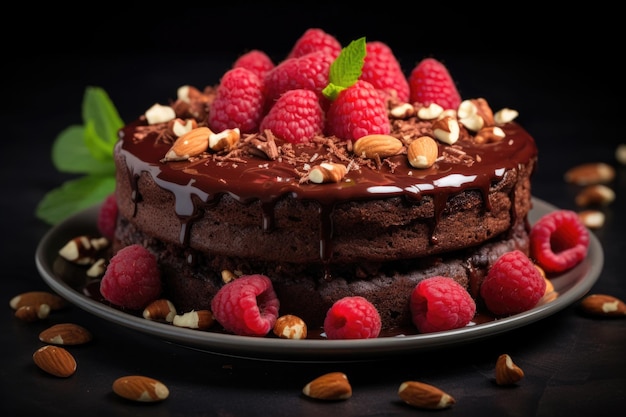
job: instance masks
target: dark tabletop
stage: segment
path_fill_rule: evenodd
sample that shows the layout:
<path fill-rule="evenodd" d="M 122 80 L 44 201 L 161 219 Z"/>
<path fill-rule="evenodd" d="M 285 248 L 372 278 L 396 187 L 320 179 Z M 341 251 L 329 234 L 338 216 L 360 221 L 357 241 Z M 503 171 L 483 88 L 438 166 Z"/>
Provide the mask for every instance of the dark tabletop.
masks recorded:
<path fill-rule="evenodd" d="M 1 211 L 1 293 L 4 298 L 0 338 L 1 415 L 98 415 L 203 416 L 424 415 L 428 413 L 402 404 L 396 392 L 401 382 L 412 379 L 437 386 L 456 398 L 456 404 L 438 415 L 489 416 L 611 416 L 626 408 L 626 319 L 594 319 L 580 313 L 578 300 L 550 316 L 508 332 L 466 344 L 354 362 L 301 363 L 244 359 L 212 354 L 172 344 L 99 318 L 74 305 L 31 324 L 16 319 L 8 301 L 14 296 L 32 290 L 50 290 L 37 271 L 34 260 L 36 246 L 51 227 L 34 217 L 35 207 L 44 195 L 72 176 L 55 171 L 49 154 L 54 138 L 69 125 L 81 123 L 81 100 L 87 85 L 105 88 L 125 122 L 133 119 L 154 103 L 175 97 L 177 87 L 186 84 L 201 86 L 215 83 L 240 52 L 253 48 L 265 49 L 279 59 L 308 26 L 322 27 L 345 43 L 360 36 L 389 43 L 407 71 L 422 57 L 432 55 L 446 63 L 464 98 L 485 97 L 495 109 L 510 107 L 520 111 L 519 121 L 535 138 L 540 151 L 539 165 L 533 179 L 533 195 L 560 208 L 579 210 L 573 201 L 579 188 L 563 182 L 565 170 L 582 162 L 607 162 L 616 168 L 617 176 L 610 185 L 617 199 L 605 208 L 606 224 L 593 232 L 603 247 L 604 265 L 590 293 L 605 293 L 625 300 L 626 167 L 615 161 L 615 148 L 624 141 L 623 123 L 623 83 L 614 60 L 617 53 L 600 54 L 594 45 L 602 45 L 599 39 L 583 50 L 582 22 L 570 22 L 563 31 L 547 36 L 548 18 L 525 27 L 542 41 L 528 41 L 510 21 L 493 21 L 493 30 L 481 29 L 439 39 L 432 24 L 424 34 L 381 25 L 375 12 L 359 17 L 351 29 L 340 23 L 344 11 L 312 12 L 306 23 L 284 18 L 285 10 L 275 10 L 273 28 L 258 19 L 259 9 L 214 8 L 216 16 L 201 19 L 198 11 L 183 9 L 178 15 L 154 21 L 127 17 L 116 20 L 114 13 L 55 24 L 42 18 L 39 41 L 26 43 L 17 32 L 3 51 L 9 72 L 2 114 Z M 90 344 L 68 348 L 79 363 L 75 375 L 65 379 L 48 376 L 35 366 L 31 354 L 42 345 L 37 334 L 51 324 L 71 321 L 87 328 L 95 335 Z M 115 396 L 111 387 L 117 377 L 134 374 L 147 375 L 164 382 L 171 394 L 164 402 L 152 404 L 132 403 Z M 301 388 L 313 378 L 330 371 L 346 372 L 354 391 L 349 400 L 328 403 L 309 400 L 301 395 Z M 514 387 L 499 387 L 493 381 L 496 358 L 507 352 L 526 374 Z"/>

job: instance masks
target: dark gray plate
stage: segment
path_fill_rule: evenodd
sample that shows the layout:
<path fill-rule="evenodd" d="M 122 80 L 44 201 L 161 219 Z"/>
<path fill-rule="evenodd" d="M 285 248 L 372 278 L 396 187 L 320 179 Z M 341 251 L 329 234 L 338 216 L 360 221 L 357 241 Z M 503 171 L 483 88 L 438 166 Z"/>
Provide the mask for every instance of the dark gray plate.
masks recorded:
<path fill-rule="evenodd" d="M 76 236 L 97 233 L 96 222 L 99 205 L 81 212 L 52 228 L 41 240 L 36 250 L 35 259 L 38 270 L 46 283 L 57 293 L 68 301 L 90 313 L 109 321 L 153 336 L 164 341 L 220 355 L 267 360 L 307 362 L 361 361 L 381 359 L 395 355 L 467 343 L 492 336 L 524 326 L 554 314 L 584 296 L 598 279 L 604 263 L 602 246 L 592 233 L 588 254 L 585 260 L 569 271 L 551 280 L 560 297 L 548 303 L 538 306 L 528 311 L 505 318 L 448 331 L 433 333 L 358 340 L 322 340 L 318 339 L 292 340 L 269 337 L 264 338 L 240 336 L 189 329 L 149 320 L 123 312 L 90 298 L 71 286 L 66 277 L 59 276 L 53 272 L 53 264 L 58 255 L 58 250 L 69 240 Z M 529 220 L 533 223 L 543 216 L 557 208 L 538 199 L 533 199 L 534 206 Z"/>

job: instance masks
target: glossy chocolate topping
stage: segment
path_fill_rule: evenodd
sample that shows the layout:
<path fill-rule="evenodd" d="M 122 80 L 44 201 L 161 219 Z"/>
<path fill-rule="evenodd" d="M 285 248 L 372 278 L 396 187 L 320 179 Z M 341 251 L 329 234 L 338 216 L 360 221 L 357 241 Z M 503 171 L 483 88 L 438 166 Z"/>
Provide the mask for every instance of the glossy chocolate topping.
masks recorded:
<path fill-rule="evenodd" d="M 171 141 L 162 140 L 165 127 L 149 126 L 142 118 L 121 130 L 116 152 L 122 154 L 128 168 L 135 205 L 142 200 L 135 183 L 141 172 L 148 172 L 159 186 L 175 195 L 175 209 L 181 223 L 180 241 L 184 246 L 188 241 L 188 232 L 194 218 L 202 213 L 202 209 L 217 203 L 222 196 L 227 194 L 243 205 L 259 200 L 263 209 L 263 229 L 270 232 L 274 223 L 274 205 L 286 195 L 296 199 L 318 201 L 320 208 L 320 259 L 327 263 L 331 252 L 333 208 L 339 204 L 352 201 L 402 197 L 408 202 L 418 202 L 425 196 L 431 196 L 435 206 L 434 227 L 450 196 L 471 189 L 478 190 L 483 196 L 486 211 L 490 209 L 488 195 L 490 187 L 501 180 L 508 171 L 515 170 L 537 157 L 537 149 L 531 136 L 518 123 L 510 122 L 500 126 L 506 135 L 502 140 L 488 143 L 477 143 L 469 132 L 464 130 L 459 140 L 453 146 L 439 142 L 439 159 L 430 169 L 415 169 L 408 163 L 406 151 L 380 161 L 367 161 L 351 153 L 351 143 L 331 138 L 319 138 L 308 144 L 294 145 L 272 138 L 280 152 L 271 159 L 261 152 L 254 152 L 260 139 L 268 139 L 257 135 L 243 135 L 238 153 L 216 155 L 209 151 L 190 160 L 162 162 L 164 156 L 171 147 Z M 322 162 L 338 162 L 348 166 L 348 171 L 342 181 L 319 184 L 307 181 L 306 174 L 311 167 Z M 396 124 L 392 134 L 402 139 L 400 126 Z M 428 133 L 430 123 L 419 122 L 428 125 L 421 130 Z"/>

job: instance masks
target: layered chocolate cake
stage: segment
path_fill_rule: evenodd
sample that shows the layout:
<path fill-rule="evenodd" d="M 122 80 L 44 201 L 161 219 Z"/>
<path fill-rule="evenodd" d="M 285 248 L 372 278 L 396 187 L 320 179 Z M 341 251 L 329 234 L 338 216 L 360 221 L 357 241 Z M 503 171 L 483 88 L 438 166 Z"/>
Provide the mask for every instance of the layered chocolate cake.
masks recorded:
<path fill-rule="evenodd" d="M 494 113 L 483 98 L 460 100 L 454 108 L 386 92 L 383 96 L 386 130 L 368 132 L 355 138 L 330 134 L 327 126 L 302 140 L 287 139 L 275 129 L 212 123 L 211 113 L 220 94 L 220 86 L 202 88 L 183 86 L 169 103 L 155 106 L 121 130 L 115 153 L 117 173 L 116 197 L 119 211 L 114 250 L 139 242 L 155 254 L 162 271 L 165 296 L 181 311 L 210 309 L 212 297 L 226 282 L 240 275 L 263 274 L 270 278 L 280 302 L 280 313 L 300 316 L 310 328 L 320 327 L 330 306 L 343 296 L 360 295 L 374 304 L 380 313 L 383 329 L 410 326 L 409 295 L 420 280 L 437 275 L 449 276 L 464 286 L 478 301 L 480 284 L 489 268 L 501 254 L 518 248 L 528 254 L 528 214 L 531 209 L 531 178 L 538 155 L 533 138 L 513 120 L 516 112 L 506 109 Z M 321 109 L 326 112 L 329 106 L 320 95 Z M 269 113 L 264 101 L 262 115 Z"/>

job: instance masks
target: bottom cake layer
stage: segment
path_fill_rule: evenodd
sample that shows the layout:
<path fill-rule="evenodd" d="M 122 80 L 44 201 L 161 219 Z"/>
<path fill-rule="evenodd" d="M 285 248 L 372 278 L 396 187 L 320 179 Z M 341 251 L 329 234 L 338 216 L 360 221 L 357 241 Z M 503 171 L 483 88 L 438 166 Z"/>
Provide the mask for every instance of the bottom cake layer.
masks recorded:
<path fill-rule="evenodd" d="M 363 296 L 375 305 L 380 313 L 383 330 L 412 328 L 409 306 L 409 297 L 416 284 L 423 279 L 433 276 L 447 276 L 465 286 L 480 306 L 478 295 L 480 284 L 490 267 L 501 254 L 518 249 L 528 254 L 528 222 L 521 222 L 511 231 L 480 246 L 439 256 L 380 264 L 337 265 L 324 268 L 320 265 L 280 263 L 271 263 L 241 259 L 213 257 L 200 253 L 192 253 L 177 245 L 167 244 L 144 234 L 122 217 L 119 221 L 113 250 L 136 243 L 142 244 L 156 255 L 162 274 L 164 285 L 164 296 L 173 302 L 179 312 L 208 309 L 214 295 L 225 282 L 222 272 L 229 271 L 237 275 L 264 274 L 270 278 L 280 301 L 280 315 L 291 314 L 301 317 L 310 329 L 321 328 L 327 311 L 337 299 L 347 296 Z"/>

